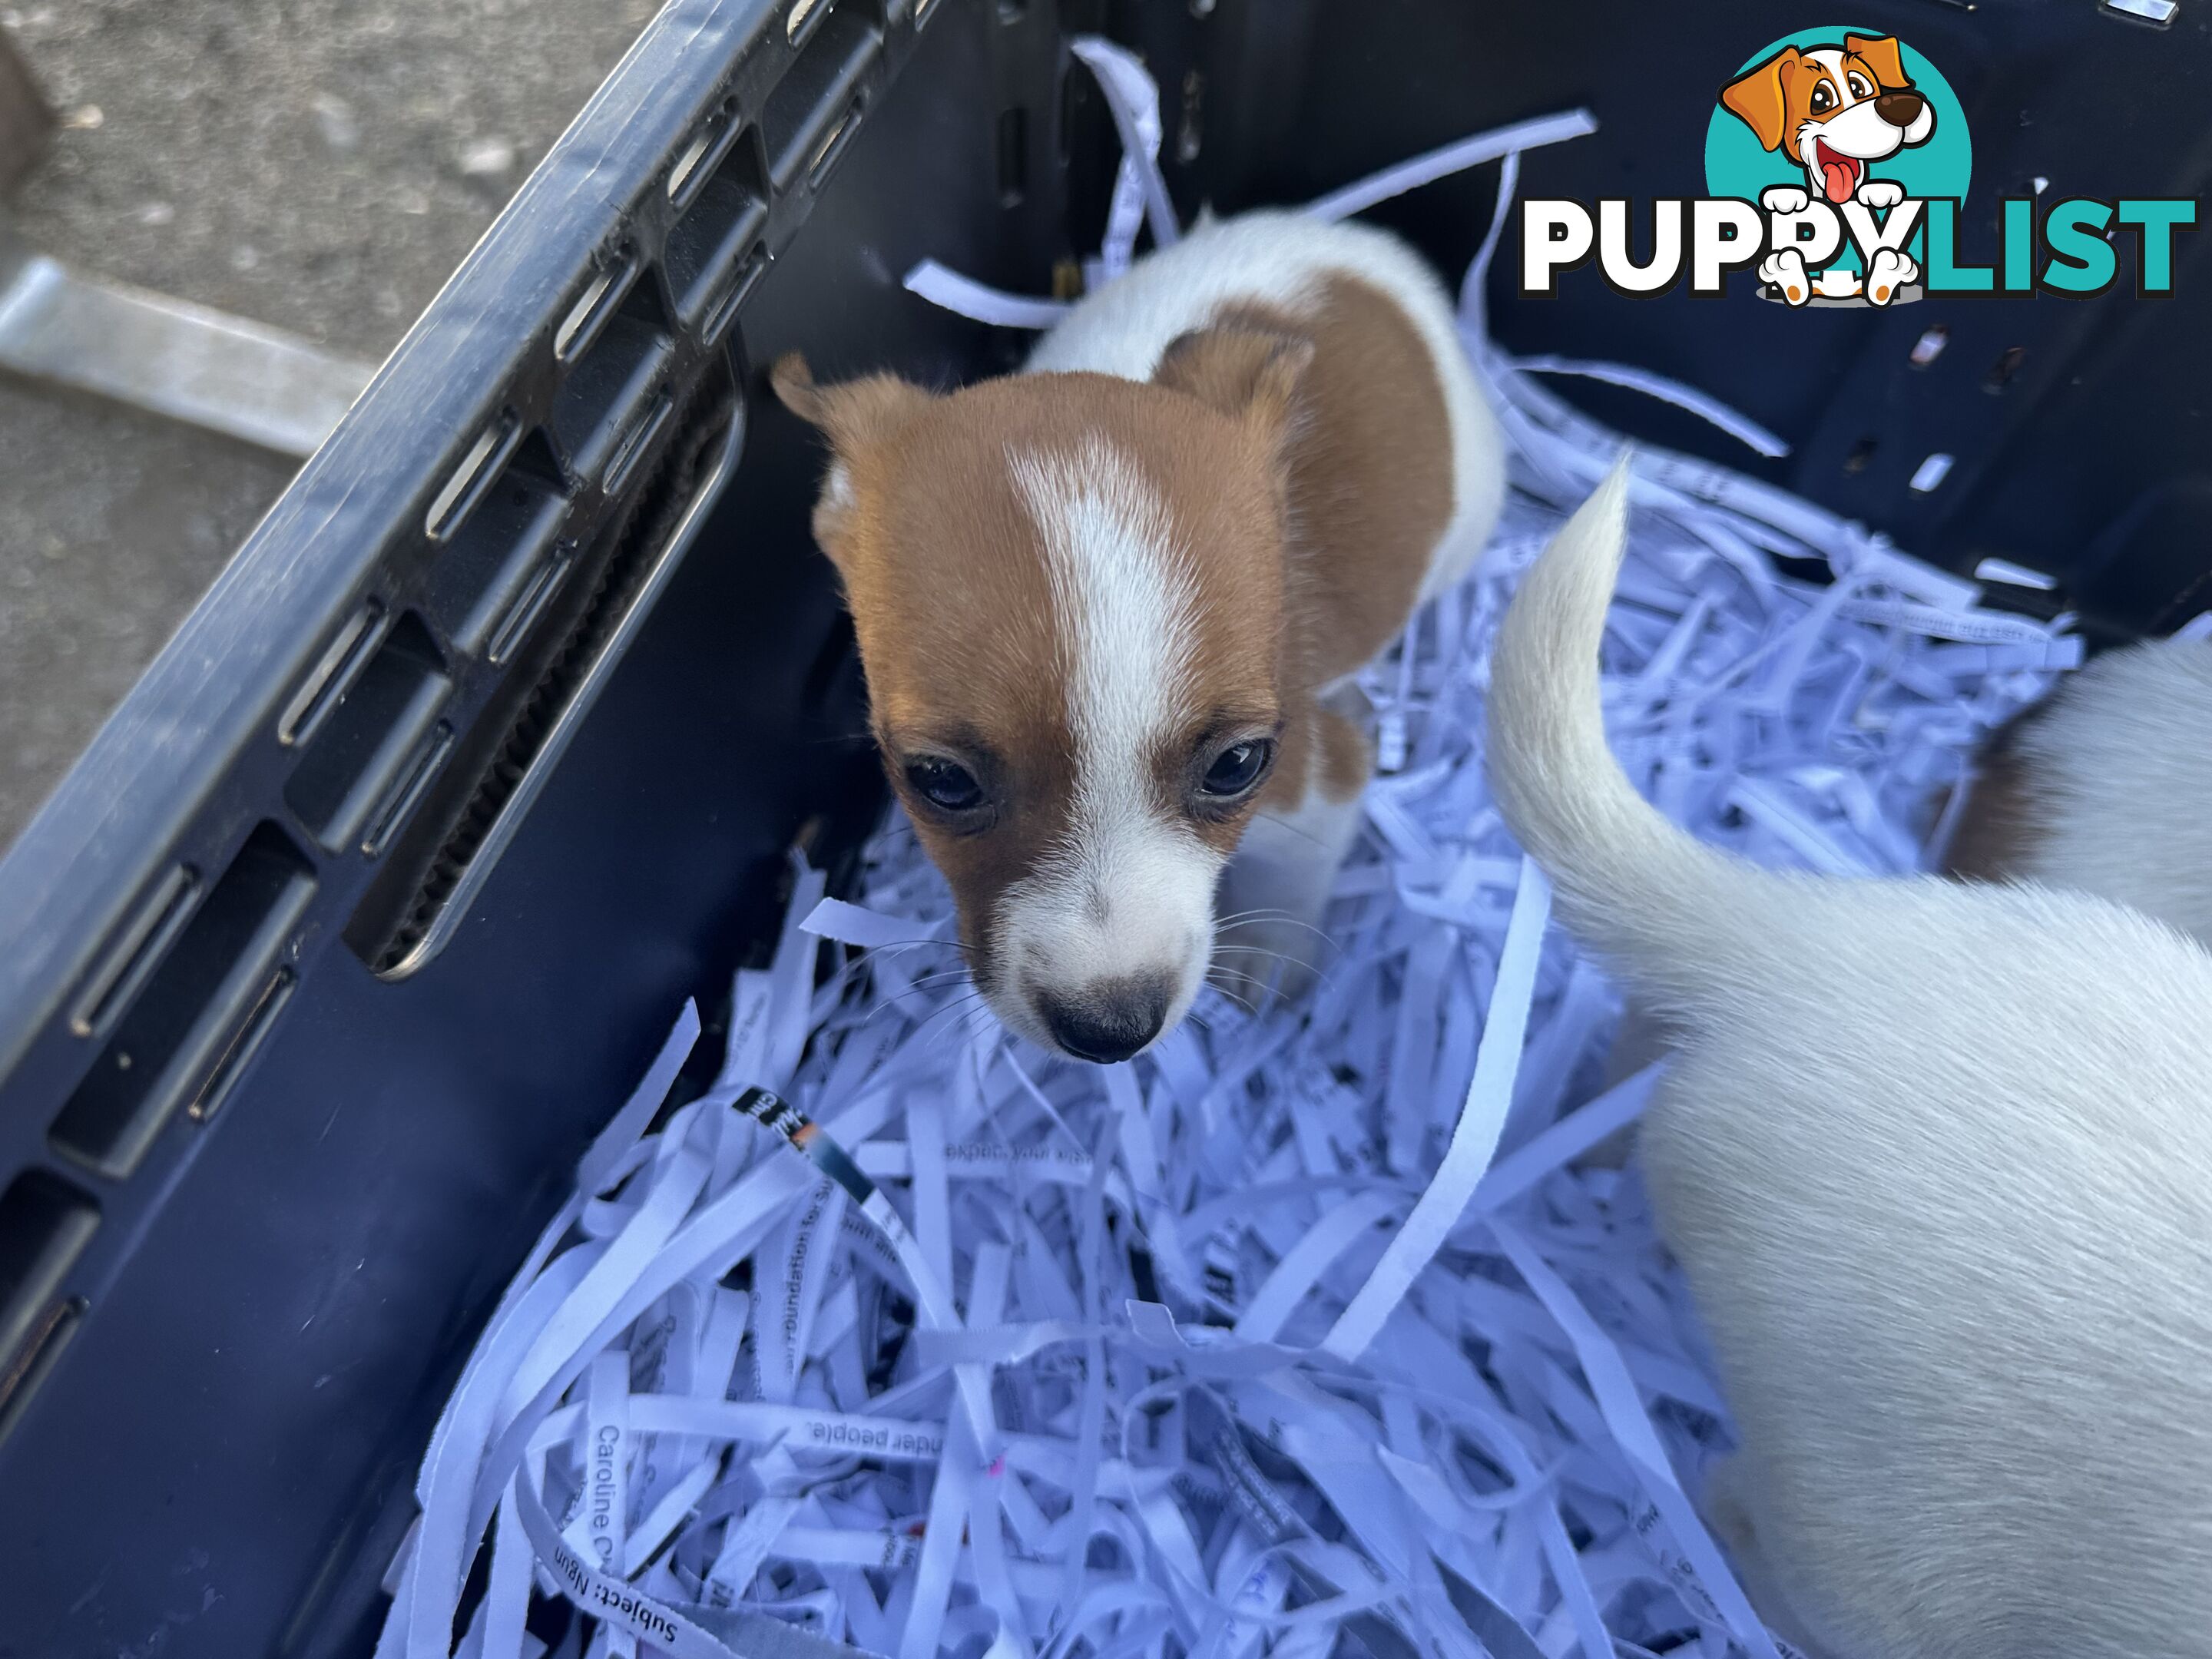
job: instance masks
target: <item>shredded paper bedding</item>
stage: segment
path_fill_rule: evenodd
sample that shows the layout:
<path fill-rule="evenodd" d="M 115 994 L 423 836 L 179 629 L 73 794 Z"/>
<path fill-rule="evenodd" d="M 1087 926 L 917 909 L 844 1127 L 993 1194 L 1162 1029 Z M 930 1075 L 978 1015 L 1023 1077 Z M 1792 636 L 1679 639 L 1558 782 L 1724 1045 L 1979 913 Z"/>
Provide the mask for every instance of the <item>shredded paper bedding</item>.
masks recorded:
<path fill-rule="evenodd" d="M 1612 461 L 1620 441 L 1547 392 L 1535 374 L 1594 373 L 1668 397 L 1772 453 L 1779 441 L 1688 390 L 1607 365 L 1510 360 L 1485 337 L 1480 301 L 1487 246 L 1462 290 L 1464 336 L 1508 432 L 1515 491 L 1478 574 L 1426 607 L 1364 678 L 1381 752 L 1360 840 L 1337 885 L 1326 975 L 1310 996 L 1259 1014 L 1215 990 L 1152 1054 L 1108 1069 L 1052 1058 L 1000 1029 L 961 970 L 947 892 L 902 821 L 876 839 L 852 902 L 802 866 L 773 965 L 738 975 L 720 1079 L 672 1114 L 663 1104 L 701 1027 L 688 1007 L 493 1315 L 427 1452 L 380 1656 L 518 1659 L 544 1651 L 524 1621 L 533 1593 L 574 1601 L 563 1653 L 718 1659 L 934 1658 L 1256 1659 L 1777 1655 L 1692 1502 L 1731 1434 L 1682 1281 L 1658 1241 L 1632 1163 L 1583 1159 L 1635 1120 L 1655 1073 L 1607 1085 L 1615 995 L 1547 921 L 1547 884 L 1504 834 L 1481 769 L 1488 641 L 1521 572 Z M 1916 870 L 1945 826 L 1926 817 L 1980 737 L 2079 659 L 2067 628 L 1980 608 L 1977 589 L 1792 496 L 1707 464 L 1646 451 L 1636 456 L 1631 546 L 1607 641 L 1604 691 L 1618 752 L 1662 808 L 1699 836 L 1764 861 L 1845 873 Z M 1178 230 L 1157 170 L 1158 97 L 1133 58 L 1085 40 L 1127 147 L 1095 282 L 1126 268 L 1143 221 L 1163 243 Z M 1343 215 L 1457 167 L 1503 159 L 1502 224 L 1520 150 L 1593 130 L 1579 112 L 1466 141 L 1314 204 Z M 1036 328 L 1057 311 L 923 265 L 908 286 L 973 315 Z"/>

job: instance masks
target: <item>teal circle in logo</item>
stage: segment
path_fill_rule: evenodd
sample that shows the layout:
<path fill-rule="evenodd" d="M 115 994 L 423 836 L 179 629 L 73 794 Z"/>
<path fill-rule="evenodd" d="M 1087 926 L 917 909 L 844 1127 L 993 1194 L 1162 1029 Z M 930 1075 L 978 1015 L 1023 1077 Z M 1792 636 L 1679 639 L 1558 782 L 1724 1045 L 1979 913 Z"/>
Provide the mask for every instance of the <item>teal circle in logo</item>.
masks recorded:
<path fill-rule="evenodd" d="M 1899 40 L 1899 59 L 1913 89 L 1922 94 L 1935 115 L 1933 129 L 1925 142 L 1867 162 L 1866 177 L 1898 183 L 1911 198 L 1966 198 L 1971 170 L 1971 141 L 1964 112 L 1956 94 L 1936 67 L 1908 42 Z M 1781 143 L 1768 150 L 1748 122 L 1718 101 L 1718 88 L 1707 131 L 1705 156 L 1708 194 L 1759 201 L 1765 189 L 1779 185 L 1796 185 L 1818 196 L 1802 162 L 1793 161 Z M 1732 82 L 1793 45 L 1802 52 L 1842 49 L 1846 33 L 1877 42 L 1888 39 L 1876 30 L 1859 26 L 1802 29 L 1776 40 L 1747 58 L 1729 79 Z M 1859 261 L 1848 244 L 1834 264 L 1856 270 Z M 1911 243 L 1919 253 L 1924 234 L 1916 231 Z"/>

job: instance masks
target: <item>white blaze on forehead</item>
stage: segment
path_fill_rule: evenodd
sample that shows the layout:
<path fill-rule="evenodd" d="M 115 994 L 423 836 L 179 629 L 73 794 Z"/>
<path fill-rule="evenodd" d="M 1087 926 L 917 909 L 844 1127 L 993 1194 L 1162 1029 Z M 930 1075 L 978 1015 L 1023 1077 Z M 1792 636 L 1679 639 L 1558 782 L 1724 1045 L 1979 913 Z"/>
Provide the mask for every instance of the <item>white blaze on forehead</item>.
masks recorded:
<path fill-rule="evenodd" d="M 1846 106 L 1856 100 L 1850 88 L 1844 66 L 1844 54 L 1838 49 L 1820 49 L 1802 54 L 1804 58 L 1819 64 L 1828 70 L 1833 83 L 1833 90 L 1839 101 L 1838 107 Z"/>
<path fill-rule="evenodd" d="M 1016 485 L 1045 545 L 1054 610 L 1067 668 L 1067 714 L 1079 750 L 1082 785 L 1111 792 L 1143 781 L 1146 745 L 1185 714 L 1196 639 L 1198 595 L 1195 573 L 1158 494 L 1131 464 L 1103 441 L 1092 439 L 1075 455 L 1018 453 L 1010 458 Z"/>
<path fill-rule="evenodd" d="M 1067 836 L 1034 873 L 1009 890 L 1001 910 L 1010 964 L 1046 988 L 1073 992 L 1094 981 L 1164 969 L 1190 979 L 1193 995 L 1210 945 L 1212 892 L 1222 860 L 1159 800 L 1153 763 L 1160 746 L 1193 717 L 1200 596 L 1195 569 L 1158 493 L 1127 458 L 1095 438 L 1074 453 L 1015 453 L 1008 457 L 1014 482 L 1046 550 L 1068 726 L 1073 740 L 1073 782 Z"/>

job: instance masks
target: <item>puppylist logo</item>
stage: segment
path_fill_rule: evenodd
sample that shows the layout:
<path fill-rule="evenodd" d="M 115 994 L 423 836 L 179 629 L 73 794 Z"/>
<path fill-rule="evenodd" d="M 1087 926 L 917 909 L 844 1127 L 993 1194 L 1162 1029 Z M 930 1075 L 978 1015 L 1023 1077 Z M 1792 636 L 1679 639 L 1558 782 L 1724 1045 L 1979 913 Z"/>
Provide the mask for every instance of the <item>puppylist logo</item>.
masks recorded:
<path fill-rule="evenodd" d="M 2074 198 L 2041 201 L 2045 180 L 2035 180 L 2036 195 L 2000 198 L 1998 261 L 1990 266 L 1960 263 L 1958 234 L 1970 181 L 1972 148 L 1963 109 L 1947 81 L 1928 59 L 1899 39 L 1838 27 L 1798 32 L 1754 52 L 1717 91 L 1705 146 L 1705 198 L 1650 201 L 1528 198 L 1522 206 L 1524 295 L 1555 296 L 1559 275 L 1592 259 L 1614 291 L 1635 297 L 1668 292 L 1687 276 L 1692 295 L 1719 297 L 1731 271 L 1754 271 L 1760 297 L 1792 307 L 1886 307 L 1938 296 L 2021 297 L 2039 292 L 2083 298 L 2106 292 L 2118 278 L 2118 236 L 2133 234 L 2136 295 L 2161 297 L 2172 293 L 2174 235 L 2197 222 L 2194 198 Z M 1649 231 L 1632 239 L 1632 206 L 1649 205 Z"/>

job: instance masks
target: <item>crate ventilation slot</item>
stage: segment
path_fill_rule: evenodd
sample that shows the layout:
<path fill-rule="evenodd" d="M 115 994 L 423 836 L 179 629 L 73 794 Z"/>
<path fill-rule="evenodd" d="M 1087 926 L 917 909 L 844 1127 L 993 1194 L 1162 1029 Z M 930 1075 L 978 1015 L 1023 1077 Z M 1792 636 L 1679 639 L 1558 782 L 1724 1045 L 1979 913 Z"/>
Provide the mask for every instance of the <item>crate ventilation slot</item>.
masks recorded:
<path fill-rule="evenodd" d="M 714 343 L 767 262 L 763 234 L 767 223 L 769 192 L 757 126 L 728 126 L 687 175 L 682 215 L 669 229 L 664 263 L 680 320 L 699 329 L 707 343 Z"/>
<path fill-rule="evenodd" d="M 21 1420 L 33 1394 L 51 1373 L 78 1328 L 87 1305 L 82 1298 L 73 1298 L 53 1306 L 38 1322 L 31 1339 L 15 1358 L 0 1366 L 0 1443 L 4 1443 Z"/>
<path fill-rule="evenodd" d="M 520 440 L 522 428 L 517 414 L 507 410 L 480 433 L 431 502 L 425 517 L 425 532 L 434 542 L 443 543 L 463 526 Z"/>
<path fill-rule="evenodd" d="M 786 34 L 787 42 L 795 46 L 804 43 L 812 28 L 829 10 L 833 0 L 794 0 L 786 16 Z"/>
<path fill-rule="evenodd" d="M 358 841 L 366 825 L 389 819 L 394 793 L 421 764 L 427 738 L 452 686 L 437 647 L 422 620 L 410 613 L 402 617 L 332 708 L 284 787 L 287 804 L 307 830 L 331 852 L 341 852 Z"/>
<path fill-rule="evenodd" d="M 802 179 L 818 185 L 842 154 L 855 127 L 866 97 L 865 82 L 881 50 L 880 31 L 856 13 L 829 10 L 825 18 L 811 27 L 811 39 L 769 98 L 761 119 L 770 161 L 769 176 L 778 189 L 789 189 Z"/>
<path fill-rule="evenodd" d="M 6 1413 L 52 1343 L 51 1331 L 61 1310 L 55 1301 L 99 1224 L 99 1211 L 90 1197 L 44 1170 L 32 1169 L 17 1176 L 0 1195 L 0 1413 Z"/>
<path fill-rule="evenodd" d="M 128 1178 L 178 1107 L 190 1104 L 195 1115 L 210 1115 L 269 1030 L 290 975 L 282 959 L 317 890 L 313 867 L 277 824 L 265 822 L 254 831 L 143 981 L 87 1073 L 51 1126 L 50 1140 L 56 1152 L 112 1180 Z"/>
<path fill-rule="evenodd" d="M 278 718 L 277 737 L 287 747 L 308 742 L 324 720 L 342 702 L 353 680 L 369 660 L 380 641 L 386 612 L 380 603 L 371 599 L 358 610 L 333 640 Z"/>
<path fill-rule="evenodd" d="M 742 129 L 735 119 L 736 99 L 726 96 L 714 112 L 703 122 L 670 171 L 665 190 L 671 204 L 680 213 L 689 209 L 706 180 L 714 173 Z"/>
<path fill-rule="evenodd" d="M 554 345 L 556 359 L 565 364 L 581 357 L 596 341 L 602 328 L 623 304 L 642 268 L 635 251 L 626 249 L 609 268 L 600 271 L 586 288 L 556 331 Z"/>
<path fill-rule="evenodd" d="M 681 410 L 658 407 L 642 423 L 641 438 L 617 459 L 623 474 L 643 473 L 635 498 L 538 593 L 526 593 L 532 625 L 526 638 L 498 640 L 496 649 L 514 660 L 514 672 L 468 732 L 451 745 L 451 757 L 386 860 L 386 867 L 346 928 L 347 944 L 381 976 L 402 978 L 436 953 L 511 836 L 612 661 L 626 620 L 647 592 L 721 471 L 738 406 L 729 379 L 718 375 L 701 387 Z M 645 458 L 660 433 L 673 433 L 647 468 Z"/>
<path fill-rule="evenodd" d="M 81 1037 L 104 1037 L 189 918 L 200 890 L 197 873 L 187 866 L 172 866 L 136 909 L 89 978 L 71 1013 L 71 1032 Z"/>

